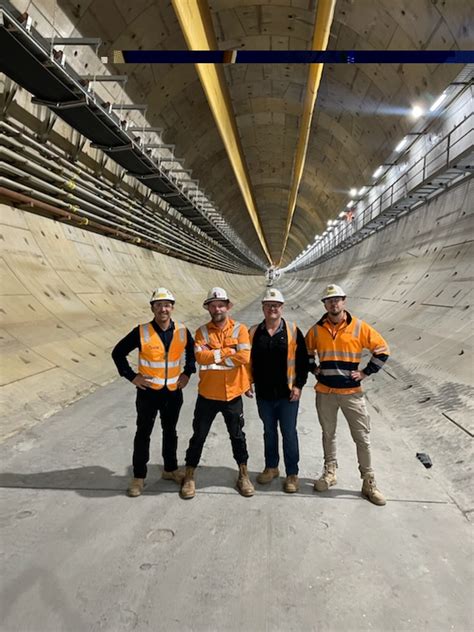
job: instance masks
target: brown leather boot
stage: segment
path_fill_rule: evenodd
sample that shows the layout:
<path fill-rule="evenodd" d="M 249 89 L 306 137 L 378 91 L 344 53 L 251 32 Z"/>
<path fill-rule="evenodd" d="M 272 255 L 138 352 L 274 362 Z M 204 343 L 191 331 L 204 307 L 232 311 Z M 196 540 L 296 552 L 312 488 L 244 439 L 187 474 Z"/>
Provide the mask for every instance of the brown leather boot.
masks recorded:
<path fill-rule="evenodd" d="M 167 480 L 172 480 L 178 484 L 181 485 L 182 482 L 185 476 L 185 473 L 183 469 L 178 469 L 171 471 L 167 471 L 163 470 L 162 475 L 162 479 Z"/>
<path fill-rule="evenodd" d="M 143 491 L 145 479 L 141 478 L 133 478 L 129 485 L 127 492 L 128 497 L 137 497 L 141 495 Z"/>
<path fill-rule="evenodd" d="M 375 474 L 372 473 L 364 475 L 363 480 L 362 490 L 361 492 L 363 497 L 364 497 L 374 504 L 380 506 L 386 505 L 386 500 L 382 493 L 378 490 L 376 484 L 374 475 Z"/>
<path fill-rule="evenodd" d="M 284 492 L 289 493 L 294 493 L 298 492 L 299 488 L 299 480 L 297 475 L 290 475 L 286 477 L 283 487 Z"/>
<path fill-rule="evenodd" d="M 267 484 L 271 482 L 275 478 L 279 476 L 279 468 L 268 468 L 266 467 L 263 472 L 262 472 L 257 475 L 256 479 L 259 484 Z"/>
<path fill-rule="evenodd" d="M 247 465 L 242 463 L 239 467 L 239 474 L 236 485 L 238 490 L 241 495 L 245 497 L 249 497 L 253 496 L 255 491 L 254 487 L 251 482 L 248 475 Z"/>
<path fill-rule="evenodd" d="M 195 486 L 194 475 L 195 467 L 186 467 L 185 472 L 180 491 L 181 498 L 185 499 L 189 499 L 195 497 Z"/>
<path fill-rule="evenodd" d="M 336 471 L 337 467 L 337 462 L 331 462 L 324 465 L 324 469 L 322 474 L 320 478 L 314 482 L 314 489 L 319 492 L 326 491 L 332 486 L 337 483 Z"/>

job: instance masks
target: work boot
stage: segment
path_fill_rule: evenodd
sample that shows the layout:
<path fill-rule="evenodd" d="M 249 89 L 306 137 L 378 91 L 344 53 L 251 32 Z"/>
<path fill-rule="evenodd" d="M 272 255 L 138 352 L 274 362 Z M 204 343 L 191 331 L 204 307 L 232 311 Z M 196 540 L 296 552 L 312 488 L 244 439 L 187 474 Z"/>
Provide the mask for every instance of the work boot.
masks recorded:
<path fill-rule="evenodd" d="M 181 485 L 185 476 L 185 473 L 183 469 L 175 469 L 177 470 L 169 471 L 163 470 L 162 475 L 162 479 L 167 480 L 172 480 L 178 484 Z"/>
<path fill-rule="evenodd" d="M 374 504 L 380 506 L 386 505 L 386 500 L 382 493 L 377 489 L 374 474 L 370 473 L 363 476 L 362 495 L 364 497 Z"/>
<path fill-rule="evenodd" d="M 245 497 L 249 497 L 253 496 L 255 491 L 254 487 L 251 482 L 248 475 L 247 465 L 242 463 L 239 467 L 239 474 L 236 485 L 238 490 L 241 495 Z"/>
<path fill-rule="evenodd" d="M 283 487 L 284 492 L 289 493 L 294 493 L 298 491 L 299 489 L 299 480 L 297 475 L 290 475 L 286 477 Z"/>
<path fill-rule="evenodd" d="M 143 491 L 145 478 L 133 478 L 127 490 L 127 495 L 130 497 L 137 497 L 141 495 Z"/>
<path fill-rule="evenodd" d="M 322 474 L 320 478 L 314 482 L 314 489 L 319 492 L 326 491 L 332 486 L 337 483 L 336 471 L 337 467 L 337 462 L 331 462 L 324 465 L 324 469 Z"/>
<path fill-rule="evenodd" d="M 267 484 L 271 482 L 275 478 L 279 476 L 279 468 L 268 468 L 266 467 L 263 472 L 262 472 L 257 475 L 256 479 L 259 484 Z"/>
<path fill-rule="evenodd" d="M 186 467 L 184 477 L 182 481 L 180 492 L 181 498 L 186 499 L 192 499 L 195 495 L 195 486 L 194 475 L 195 467 Z"/>

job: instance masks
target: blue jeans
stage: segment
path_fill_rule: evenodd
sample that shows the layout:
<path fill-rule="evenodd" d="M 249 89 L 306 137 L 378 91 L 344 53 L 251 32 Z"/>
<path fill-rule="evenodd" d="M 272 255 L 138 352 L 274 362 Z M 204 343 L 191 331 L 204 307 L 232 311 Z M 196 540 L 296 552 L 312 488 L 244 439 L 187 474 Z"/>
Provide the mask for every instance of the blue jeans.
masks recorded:
<path fill-rule="evenodd" d="M 270 468 L 277 468 L 279 463 L 279 454 L 278 423 L 279 423 L 283 441 L 283 450 L 285 466 L 287 476 L 298 474 L 299 450 L 297 430 L 297 417 L 299 402 L 291 402 L 287 399 L 269 400 L 262 399 L 257 397 L 257 402 L 258 412 L 264 426 L 264 435 L 265 467 Z"/>

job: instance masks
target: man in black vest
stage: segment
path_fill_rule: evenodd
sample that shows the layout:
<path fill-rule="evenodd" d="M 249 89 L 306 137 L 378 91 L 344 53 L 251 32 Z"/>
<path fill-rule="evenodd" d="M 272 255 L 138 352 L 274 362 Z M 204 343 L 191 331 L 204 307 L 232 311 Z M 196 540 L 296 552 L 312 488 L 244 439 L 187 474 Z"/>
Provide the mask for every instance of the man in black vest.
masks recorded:
<path fill-rule="evenodd" d="M 265 320 L 250 329 L 252 343 L 250 367 L 251 371 L 251 380 L 254 384 L 259 415 L 264 425 L 265 470 L 256 477 L 259 484 L 269 484 L 279 473 L 278 424 L 282 435 L 284 460 L 287 475 L 283 488 L 286 493 L 296 493 L 299 488 L 298 473 L 299 451 L 297 428 L 297 416 L 301 391 L 307 379 L 308 369 L 308 359 L 303 333 L 293 324 L 282 319 L 284 300 L 282 293 L 277 289 L 269 288 L 261 302 Z M 245 395 L 252 398 L 254 392 L 252 387 Z"/>

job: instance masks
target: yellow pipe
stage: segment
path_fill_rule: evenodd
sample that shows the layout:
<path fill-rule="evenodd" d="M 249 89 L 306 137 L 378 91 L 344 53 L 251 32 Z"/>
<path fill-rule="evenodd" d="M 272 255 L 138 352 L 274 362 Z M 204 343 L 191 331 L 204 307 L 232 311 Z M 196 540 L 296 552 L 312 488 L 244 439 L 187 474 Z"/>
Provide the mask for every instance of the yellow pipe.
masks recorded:
<path fill-rule="evenodd" d="M 261 224 L 252 190 L 247 166 L 245 160 L 229 93 L 222 68 L 215 64 L 195 64 L 196 68 L 233 169 L 247 208 L 263 249 L 270 263 L 272 263 L 271 257 Z M 219 50 L 213 27 L 209 8 L 205 0 L 172 0 L 173 6 L 189 49 L 194 50 Z"/>
<path fill-rule="evenodd" d="M 324 64 L 310 64 L 308 75 L 308 79 L 304 103 L 304 109 L 301 120 L 300 131 L 295 156 L 292 182 L 290 191 L 288 207 L 288 214 L 284 240 L 279 264 L 280 266 L 286 249 L 293 218 L 296 205 L 296 201 L 305 163 L 314 108 Z M 336 0 L 318 0 L 317 11 L 312 43 L 312 50 L 326 50 L 333 18 Z"/>

